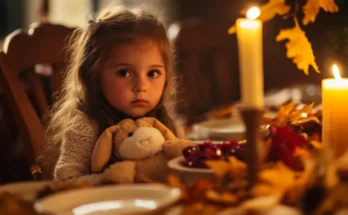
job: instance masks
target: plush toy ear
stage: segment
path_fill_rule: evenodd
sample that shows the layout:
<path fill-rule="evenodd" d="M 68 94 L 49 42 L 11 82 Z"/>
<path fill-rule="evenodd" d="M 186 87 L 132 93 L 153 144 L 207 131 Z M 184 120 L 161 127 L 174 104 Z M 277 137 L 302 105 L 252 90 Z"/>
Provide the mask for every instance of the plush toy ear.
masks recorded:
<path fill-rule="evenodd" d="M 98 139 L 94 149 L 93 152 L 92 157 L 91 168 L 92 172 L 99 172 L 102 170 L 109 160 L 111 156 L 112 150 L 112 146 L 113 134 L 117 132 L 119 128 L 119 125 L 115 125 L 106 129 Z"/>
<path fill-rule="evenodd" d="M 160 131 L 165 139 L 166 140 L 174 140 L 178 139 L 176 137 L 170 129 L 169 129 L 163 124 L 158 120 L 156 118 L 150 117 L 139 118 L 145 120 L 151 124 L 152 126 Z"/>

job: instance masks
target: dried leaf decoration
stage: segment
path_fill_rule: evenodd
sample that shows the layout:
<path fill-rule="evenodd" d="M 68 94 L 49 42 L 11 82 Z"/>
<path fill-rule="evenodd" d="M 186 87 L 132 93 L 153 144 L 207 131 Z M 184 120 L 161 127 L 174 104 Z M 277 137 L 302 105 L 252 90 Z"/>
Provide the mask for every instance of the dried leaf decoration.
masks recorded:
<path fill-rule="evenodd" d="M 307 121 L 312 121 L 320 123 L 316 116 L 312 116 L 313 112 L 312 110 L 315 103 L 311 103 L 306 105 L 300 109 L 297 109 L 297 108 L 299 104 L 294 102 L 292 102 L 285 105 L 282 105 L 279 109 L 276 118 L 269 124 L 272 124 L 276 126 L 281 127 L 285 126 L 289 124 L 293 124 L 294 125 L 303 123 Z"/>
<path fill-rule="evenodd" d="M 260 9 L 261 13 L 259 18 L 264 22 L 266 22 L 272 19 L 277 15 L 281 15 L 280 16 L 287 14 L 290 10 L 290 6 L 286 5 L 285 0 L 269 0 L 269 2 L 261 6 Z M 245 12 L 246 14 L 246 11 Z"/>
<path fill-rule="evenodd" d="M 285 0 L 269 0 L 269 2 L 261 6 L 260 9 L 261 13 L 259 18 L 262 22 L 266 22 L 274 18 L 274 16 L 278 15 L 282 15 L 280 16 L 287 14 L 290 10 L 290 6 L 289 6 L 285 4 Z M 228 33 L 230 34 L 234 34 L 236 31 L 236 26 L 234 25 L 228 29 Z M 243 10 L 242 13 L 244 15 L 246 14 L 247 10 Z"/>
<path fill-rule="evenodd" d="M 230 164 L 225 161 L 221 160 L 208 160 L 205 162 L 208 167 L 212 169 L 214 173 L 217 177 L 221 178 L 225 175 L 230 171 Z"/>
<path fill-rule="evenodd" d="M 302 22 L 304 25 L 308 25 L 310 22 L 314 22 L 319 12 L 319 11 L 321 7 L 324 11 L 332 13 L 338 12 L 339 10 L 338 6 L 335 4 L 334 0 L 307 0 L 307 2 L 303 7 L 304 17 L 302 21 Z"/>
<path fill-rule="evenodd" d="M 229 156 L 228 161 L 222 160 L 208 160 L 205 162 L 208 167 L 212 169 L 215 175 L 219 178 L 221 178 L 227 174 L 229 174 L 232 178 L 237 179 L 242 179 L 246 178 L 247 170 L 247 164 L 244 162 L 239 160 L 235 157 L 233 156 Z"/>
<path fill-rule="evenodd" d="M 293 63 L 296 63 L 298 69 L 303 70 L 306 75 L 308 75 L 308 71 L 310 64 L 315 70 L 315 71 L 319 73 L 318 67 L 316 63 L 311 44 L 306 36 L 304 31 L 300 27 L 296 19 L 295 20 L 295 28 L 282 29 L 276 37 L 276 41 L 289 40 L 286 44 L 287 52 L 287 58 L 293 58 Z"/>

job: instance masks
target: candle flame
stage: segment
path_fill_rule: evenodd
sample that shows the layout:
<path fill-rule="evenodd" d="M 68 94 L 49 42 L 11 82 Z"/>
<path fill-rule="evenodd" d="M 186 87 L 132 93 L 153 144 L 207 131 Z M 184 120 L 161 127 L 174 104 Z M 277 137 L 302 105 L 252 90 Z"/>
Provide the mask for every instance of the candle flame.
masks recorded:
<path fill-rule="evenodd" d="M 335 79 L 340 80 L 341 80 L 341 77 L 338 66 L 335 64 L 332 66 L 332 72 L 335 78 Z"/>
<path fill-rule="evenodd" d="M 260 16 L 260 12 L 261 13 L 259 8 L 257 7 L 252 7 L 247 11 L 246 16 L 249 20 L 250 19 L 254 20 L 258 18 Z"/>

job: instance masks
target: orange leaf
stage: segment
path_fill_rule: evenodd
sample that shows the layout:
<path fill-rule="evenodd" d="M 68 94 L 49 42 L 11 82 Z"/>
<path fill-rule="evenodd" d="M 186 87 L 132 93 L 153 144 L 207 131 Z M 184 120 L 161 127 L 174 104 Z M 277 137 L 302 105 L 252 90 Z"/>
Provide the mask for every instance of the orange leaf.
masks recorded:
<path fill-rule="evenodd" d="M 213 190 L 209 190 L 206 194 L 207 199 L 208 199 L 215 202 L 225 204 L 236 204 L 239 200 L 235 194 L 225 191 L 221 193 L 216 192 L 218 191 Z"/>
<path fill-rule="evenodd" d="M 292 111 L 289 115 L 289 121 L 292 123 L 297 121 L 301 119 L 301 118 L 305 118 L 312 113 L 312 111 L 314 103 L 310 103 L 312 104 L 308 104 L 301 109 L 300 110 L 296 110 Z"/>
<path fill-rule="evenodd" d="M 233 179 L 234 178 L 246 178 L 247 174 L 247 165 L 246 163 L 241 161 L 234 156 L 230 156 L 228 157 L 228 161 L 230 165 L 230 167 L 229 172 Z"/>
<path fill-rule="evenodd" d="M 321 7 L 324 11 L 332 13 L 338 12 L 339 10 L 338 6 L 335 4 L 334 0 L 307 0 L 307 2 L 303 7 L 304 17 L 302 21 L 303 24 L 306 25 L 310 23 L 310 22 L 314 22 L 319 12 L 319 11 Z"/>
<path fill-rule="evenodd" d="M 269 0 L 269 2 L 261 6 L 260 9 L 261 13 L 259 18 L 264 22 L 266 22 L 274 18 L 274 16 L 279 15 L 281 16 L 287 14 L 290 10 L 290 6 L 286 5 L 285 0 Z"/>
<path fill-rule="evenodd" d="M 290 6 L 286 5 L 285 0 L 269 0 L 268 3 L 263 4 L 260 8 L 261 13 L 259 18 L 262 22 L 266 22 L 272 19 L 277 15 L 282 15 L 280 16 L 287 14 L 290 10 Z M 234 25 L 228 29 L 228 34 L 234 34 L 236 31 L 236 26 Z M 245 8 L 242 12 L 243 15 L 245 15 L 247 11 Z"/>
<path fill-rule="evenodd" d="M 187 187 L 182 182 L 178 176 L 173 174 L 170 174 L 167 179 L 168 184 L 169 186 L 177 188 L 181 190 L 181 198 L 187 199 L 188 198 L 188 194 Z"/>
<path fill-rule="evenodd" d="M 288 122 L 290 113 L 298 106 L 298 103 L 291 102 L 291 103 L 284 105 L 281 106 L 278 111 L 275 121 L 277 126 L 283 126 L 287 124 Z"/>
<path fill-rule="evenodd" d="M 235 25 L 231 26 L 228 30 L 228 34 L 232 34 L 236 33 L 236 26 Z"/>
<path fill-rule="evenodd" d="M 228 173 L 230 169 L 230 164 L 222 160 L 208 160 L 204 163 L 210 168 L 211 168 L 217 177 L 222 177 Z"/>
<path fill-rule="evenodd" d="M 319 73 L 318 67 L 316 63 L 311 44 L 306 36 L 304 31 L 300 27 L 296 19 L 295 20 L 295 28 L 282 29 L 276 37 L 276 41 L 289 40 L 286 44 L 287 52 L 287 57 L 292 58 L 294 63 L 296 64 L 298 69 L 303 70 L 306 75 L 308 75 L 308 71 L 310 64 L 315 70 L 315 71 Z"/>

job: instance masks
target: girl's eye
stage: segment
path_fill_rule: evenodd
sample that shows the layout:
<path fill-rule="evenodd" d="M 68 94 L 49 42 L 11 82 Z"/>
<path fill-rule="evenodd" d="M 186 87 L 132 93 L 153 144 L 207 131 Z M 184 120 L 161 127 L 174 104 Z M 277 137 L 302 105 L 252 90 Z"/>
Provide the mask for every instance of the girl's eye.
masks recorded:
<path fill-rule="evenodd" d="M 152 78 L 156 78 L 161 74 L 159 70 L 152 69 L 154 70 L 150 70 L 147 75 L 148 77 Z"/>
<path fill-rule="evenodd" d="M 130 76 L 130 72 L 126 69 L 121 69 L 116 72 L 116 73 L 118 76 L 125 77 L 129 77 Z"/>

